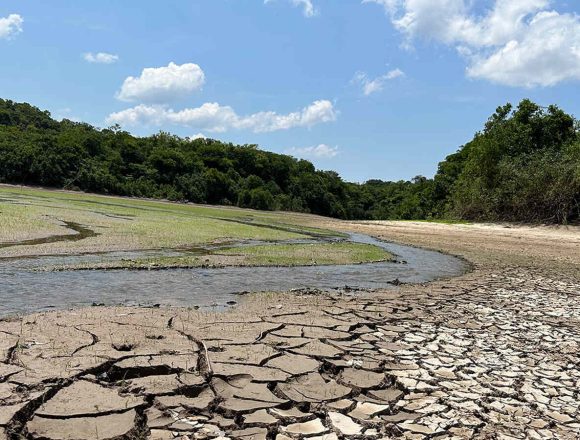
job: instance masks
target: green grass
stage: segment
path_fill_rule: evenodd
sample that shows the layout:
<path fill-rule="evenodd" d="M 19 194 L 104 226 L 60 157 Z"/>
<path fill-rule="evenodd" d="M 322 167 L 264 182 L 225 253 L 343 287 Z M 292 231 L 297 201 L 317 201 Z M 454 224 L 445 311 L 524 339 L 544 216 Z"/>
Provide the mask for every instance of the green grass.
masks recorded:
<path fill-rule="evenodd" d="M 234 265 L 233 260 L 229 262 L 224 261 L 217 263 L 209 256 L 165 256 L 134 259 L 126 259 L 86 263 L 79 263 L 56 266 L 51 266 L 43 267 L 36 270 L 49 272 L 58 271 L 98 270 L 153 270 L 177 268 L 216 267 L 224 267 Z"/>
<path fill-rule="evenodd" d="M 177 256 L 158 256 L 130 259 L 112 259 L 105 254 L 101 261 L 72 263 L 66 266 L 46 268 L 52 270 L 104 269 L 148 269 L 209 266 L 276 266 L 350 264 L 390 260 L 392 256 L 379 248 L 371 245 L 342 242 L 323 242 L 311 244 L 288 244 L 281 241 L 317 237 L 345 237 L 343 233 L 315 227 L 317 217 L 283 212 L 264 212 L 234 208 L 196 205 L 68 192 L 9 186 L 0 186 L 0 257 L 20 257 L 38 255 L 67 255 L 127 250 L 134 251 L 153 249 L 189 249 L 218 244 L 218 249 L 204 255 L 183 253 Z M 64 226 L 64 221 L 77 223 L 89 228 L 100 235 L 76 241 L 64 241 L 31 245 L 20 245 L 2 248 L 1 244 L 58 235 L 75 233 Z M 273 243 L 253 246 L 224 247 L 230 242 L 242 242 L 246 240 L 257 240 Z"/>
<path fill-rule="evenodd" d="M 348 264 L 358 264 L 393 260 L 393 256 L 389 253 L 378 247 L 366 244 L 341 242 L 339 243 L 288 244 L 280 244 L 232 247 L 204 255 L 163 256 L 132 259 L 114 260 L 47 267 L 40 269 L 46 271 L 89 270 L 116 270 L 120 269 L 137 270 L 153 270 L 173 268 L 216 267 L 241 266 L 302 266 Z"/>
<path fill-rule="evenodd" d="M 17 241 L 59 234 L 66 233 L 57 223 L 45 217 L 43 212 L 39 207 L 20 205 L 13 205 L 0 199 L 0 242 L 7 241 Z M 5 196 L 0 189 L 0 196 Z"/>
<path fill-rule="evenodd" d="M 236 240 L 253 239 L 274 241 L 303 238 L 313 233 L 324 235 L 340 235 L 331 231 L 291 224 L 293 214 L 265 212 L 224 207 L 204 206 L 66 192 L 6 186 L 0 186 L 0 243 L 9 242 L 60 234 L 74 233 L 63 226 L 63 220 L 85 225 L 101 235 L 74 242 L 63 242 L 30 246 L 18 246 L 0 249 L 0 256 L 17 256 L 36 254 L 68 254 L 72 253 L 185 247 L 203 244 Z"/>
<path fill-rule="evenodd" d="M 0 257 L 21 257 L 39 255 L 68 255 L 128 250 L 135 251 L 150 249 L 186 249 L 215 244 L 226 246 L 229 242 L 256 240 L 272 242 L 317 237 L 345 237 L 343 233 L 315 227 L 318 217 L 284 212 L 265 212 L 235 208 L 173 203 L 161 201 L 103 196 L 99 195 L 0 185 Z M 389 255 L 374 246 L 345 243 L 318 243 L 309 245 L 286 244 L 231 248 L 204 255 L 163 256 L 129 260 L 113 260 L 105 258 L 100 262 L 82 263 L 54 269 L 113 268 L 143 269 L 152 268 L 245 265 L 295 265 L 359 263 L 389 259 Z M 10 243 L 50 236 L 76 233 L 64 227 L 64 221 L 82 224 L 100 235 L 80 240 L 2 247 L 2 243 Z"/>
<path fill-rule="evenodd" d="M 353 264 L 393 260 L 393 256 L 379 247 L 366 244 L 341 242 L 337 243 L 291 244 L 247 246 L 228 249 L 220 251 L 220 255 L 241 256 L 248 265 L 284 266 L 295 265 L 318 265 Z"/>

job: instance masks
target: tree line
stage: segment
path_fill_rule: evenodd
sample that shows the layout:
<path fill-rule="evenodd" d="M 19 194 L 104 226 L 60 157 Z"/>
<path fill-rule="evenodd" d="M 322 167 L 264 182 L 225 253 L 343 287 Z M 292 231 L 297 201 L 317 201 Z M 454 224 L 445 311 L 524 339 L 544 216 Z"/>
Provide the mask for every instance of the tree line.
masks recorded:
<path fill-rule="evenodd" d="M 54 120 L 49 113 L 27 104 L 0 99 L 0 182 L 44 186 L 98 193 L 246 207 L 264 210 L 284 210 L 311 213 L 347 219 L 452 219 L 567 223 L 580 218 L 580 123 L 555 106 L 543 108 L 525 99 L 515 109 L 509 104 L 499 107 L 473 139 L 439 164 L 438 172 L 432 180 L 419 175 L 408 181 L 371 180 L 362 184 L 346 182 L 334 171 L 317 170 L 311 162 L 261 150 L 255 145 L 235 145 L 211 139 L 188 139 L 162 132 L 148 137 L 136 137 L 116 126 L 102 129 L 80 122 Z"/>

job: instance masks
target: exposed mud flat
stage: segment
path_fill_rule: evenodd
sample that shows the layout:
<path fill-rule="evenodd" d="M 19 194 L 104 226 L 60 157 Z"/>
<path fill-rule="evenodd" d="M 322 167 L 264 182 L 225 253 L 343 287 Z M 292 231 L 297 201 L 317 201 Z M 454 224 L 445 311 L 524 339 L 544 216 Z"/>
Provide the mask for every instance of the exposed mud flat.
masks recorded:
<path fill-rule="evenodd" d="M 173 438 L 287 439 L 390 438 L 424 439 L 431 438 L 578 439 L 580 434 L 580 252 L 576 252 L 577 231 L 564 232 L 568 240 L 530 237 L 519 229 L 506 246 L 506 237 L 450 226 L 436 234 L 427 226 L 422 233 L 400 223 L 390 238 L 442 248 L 471 258 L 476 270 L 457 278 L 364 296 L 341 295 L 315 292 L 311 294 L 250 295 L 242 305 L 225 313 L 204 313 L 178 308 L 88 308 L 65 312 L 40 313 L 0 323 L 0 438 L 68 439 Z M 387 236 L 383 226 L 363 225 L 364 232 Z M 544 245 L 522 257 L 520 251 L 531 242 Z"/>

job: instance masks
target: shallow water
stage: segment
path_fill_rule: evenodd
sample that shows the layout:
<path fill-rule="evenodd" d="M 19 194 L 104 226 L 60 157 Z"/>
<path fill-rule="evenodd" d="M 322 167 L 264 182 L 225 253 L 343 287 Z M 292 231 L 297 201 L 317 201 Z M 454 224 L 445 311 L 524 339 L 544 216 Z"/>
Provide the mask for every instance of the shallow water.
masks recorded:
<path fill-rule="evenodd" d="M 393 288 L 391 282 L 396 279 L 406 283 L 426 282 L 436 279 L 460 275 L 468 269 L 466 263 L 458 258 L 438 252 L 384 242 L 362 234 L 351 234 L 350 241 L 376 245 L 396 255 L 398 262 L 389 262 L 354 265 L 274 268 L 270 267 L 239 267 L 212 269 L 199 268 L 146 271 L 115 270 L 101 271 L 92 270 L 53 272 L 38 272 L 33 269 L 40 267 L 76 263 L 93 259 L 98 256 L 41 257 L 29 259 L 0 260 L 0 316 L 48 310 L 54 308 L 63 309 L 101 303 L 108 305 L 146 305 L 157 304 L 221 309 L 230 301 L 239 301 L 238 292 L 255 291 L 284 291 L 296 288 L 308 288 L 331 289 L 345 286 L 365 288 Z M 112 253 L 110 256 L 131 258 L 148 256 L 147 252 Z"/>

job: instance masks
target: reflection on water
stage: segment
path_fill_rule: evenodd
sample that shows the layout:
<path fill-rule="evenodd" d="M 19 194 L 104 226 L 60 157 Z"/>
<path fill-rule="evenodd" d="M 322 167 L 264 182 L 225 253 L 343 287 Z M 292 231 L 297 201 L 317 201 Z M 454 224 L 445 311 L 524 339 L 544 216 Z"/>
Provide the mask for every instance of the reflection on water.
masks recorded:
<path fill-rule="evenodd" d="M 396 255 L 399 262 L 391 262 L 354 265 L 279 268 L 266 267 L 206 269 L 202 268 L 153 271 L 137 271 L 121 270 L 99 271 L 37 272 L 32 269 L 44 266 L 55 266 L 89 260 L 97 256 L 40 257 L 33 259 L 17 259 L 0 261 L 0 316 L 17 313 L 27 313 L 55 308 L 66 308 L 90 305 L 95 302 L 107 305 L 118 305 L 157 304 L 179 306 L 218 307 L 238 298 L 234 293 L 246 291 L 281 291 L 305 287 L 325 289 L 348 286 L 366 288 L 389 288 L 394 279 L 409 283 L 424 282 L 440 278 L 461 275 L 467 268 L 466 263 L 455 257 L 432 251 L 384 242 L 362 234 L 352 234 L 349 240 L 379 246 Z M 127 258 L 148 257 L 148 252 L 115 253 L 115 257 L 123 256 Z"/>

